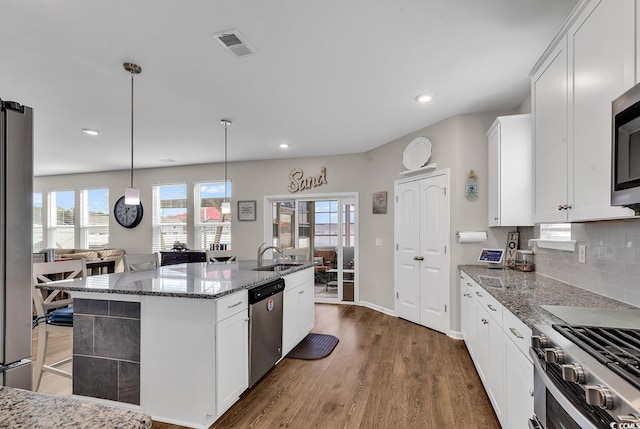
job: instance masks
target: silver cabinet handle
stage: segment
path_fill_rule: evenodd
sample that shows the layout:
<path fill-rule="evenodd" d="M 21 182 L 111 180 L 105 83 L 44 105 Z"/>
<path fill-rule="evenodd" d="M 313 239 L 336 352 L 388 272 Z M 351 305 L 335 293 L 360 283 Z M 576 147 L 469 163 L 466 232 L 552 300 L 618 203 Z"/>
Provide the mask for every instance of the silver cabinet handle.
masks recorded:
<path fill-rule="evenodd" d="M 498 311 L 490 304 L 488 304 L 487 307 L 492 311 Z"/>
<path fill-rule="evenodd" d="M 476 291 L 477 292 L 475 292 L 478 297 L 482 297 L 483 295 L 480 293 Z"/>
<path fill-rule="evenodd" d="M 529 391 L 530 396 L 533 397 L 534 395 L 534 389 L 532 388 L 530 388 Z"/>
<path fill-rule="evenodd" d="M 561 205 L 559 205 L 558 208 L 559 211 L 563 210 L 564 208 L 565 210 L 565 206 Z"/>
<path fill-rule="evenodd" d="M 486 318 L 482 318 L 481 320 L 484 325 L 485 323 L 485 325 L 489 323 L 487 319 Z"/>
<path fill-rule="evenodd" d="M 497 217 L 495 217 L 494 220 L 496 221 L 500 218 Z"/>
<path fill-rule="evenodd" d="M 509 329 L 511 332 L 516 338 L 523 339 L 524 337 L 518 333 L 518 331 L 514 328 L 509 328 Z"/>
<path fill-rule="evenodd" d="M 424 258 L 423 256 L 414 256 L 414 258 L 413 259 L 417 261 L 421 261 L 425 259 Z"/>
<path fill-rule="evenodd" d="M 241 302 L 238 302 L 234 304 L 227 307 L 228 309 L 236 307 L 239 305 L 241 305 L 243 301 L 239 301 Z"/>
<path fill-rule="evenodd" d="M 470 287 L 473 287 L 473 285 L 467 282 L 466 285 Z"/>
<path fill-rule="evenodd" d="M 299 290 L 299 294 L 304 294 L 304 290 L 300 291 Z"/>

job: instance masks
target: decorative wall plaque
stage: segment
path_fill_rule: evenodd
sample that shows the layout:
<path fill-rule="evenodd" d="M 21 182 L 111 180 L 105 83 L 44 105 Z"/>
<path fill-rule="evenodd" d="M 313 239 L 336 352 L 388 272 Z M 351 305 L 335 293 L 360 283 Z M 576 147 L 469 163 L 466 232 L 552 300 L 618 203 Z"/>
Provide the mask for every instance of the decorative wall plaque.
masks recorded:
<path fill-rule="evenodd" d="M 372 214 L 387 214 L 387 191 L 381 191 L 373 193 L 372 204 Z"/>
<path fill-rule="evenodd" d="M 289 192 L 293 193 L 314 187 L 317 187 L 327 183 L 326 174 L 326 167 L 323 166 L 319 175 L 315 176 L 304 177 L 303 169 L 299 168 L 295 168 L 290 171 L 289 178 L 290 182 L 288 188 Z"/>

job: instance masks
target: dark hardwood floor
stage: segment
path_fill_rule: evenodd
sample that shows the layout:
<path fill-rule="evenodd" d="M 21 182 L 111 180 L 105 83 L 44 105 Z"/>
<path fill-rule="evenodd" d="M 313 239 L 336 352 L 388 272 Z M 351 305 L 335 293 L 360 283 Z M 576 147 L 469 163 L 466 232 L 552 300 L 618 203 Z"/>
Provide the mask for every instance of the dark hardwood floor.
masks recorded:
<path fill-rule="evenodd" d="M 285 359 L 210 428 L 450 428 L 454 427 L 475 428 L 500 428 L 499 424 L 463 342 L 454 340 L 423 327 L 363 307 L 321 304 L 317 304 L 315 332 L 336 335 L 340 341 L 333 353 L 325 359 L 313 361 Z M 181 427 L 155 421 L 153 429 L 176 429 Z"/>

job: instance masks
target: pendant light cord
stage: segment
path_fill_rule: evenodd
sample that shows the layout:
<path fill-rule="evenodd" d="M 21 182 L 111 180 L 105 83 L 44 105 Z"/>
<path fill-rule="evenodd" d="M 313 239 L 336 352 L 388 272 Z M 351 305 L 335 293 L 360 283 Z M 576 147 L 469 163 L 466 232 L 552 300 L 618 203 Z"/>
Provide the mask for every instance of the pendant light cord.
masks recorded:
<path fill-rule="evenodd" d="M 134 186 L 133 176 L 134 160 L 134 73 L 132 70 L 131 75 L 131 167 L 130 176 L 131 188 L 135 187 Z"/>
<path fill-rule="evenodd" d="M 225 165 L 224 172 L 225 170 L 224 177 L 225 198 L 225 202 L 227 202 L 227 137 L 228 125 L 229 124 L 225 123 Z"/>

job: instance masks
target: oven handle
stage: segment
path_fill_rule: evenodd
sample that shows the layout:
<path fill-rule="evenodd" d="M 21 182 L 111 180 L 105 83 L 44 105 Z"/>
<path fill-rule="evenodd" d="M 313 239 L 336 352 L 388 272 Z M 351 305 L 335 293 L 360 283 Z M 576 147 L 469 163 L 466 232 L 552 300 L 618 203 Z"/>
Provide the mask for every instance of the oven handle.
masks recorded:
<path fill-rule="evenodd" d="M 546 373 L 540 364 L 538 355 L 533 348 L 529 348 L 529 353 L 532 358 L 534 367 L 534 377 L 538 376 L 545 386 L 547 390 L 551 393 L 558 403 L 571 418 L 583 429 L 599 429 L 590 421 L 563 395 L 555 384 Z"/>

